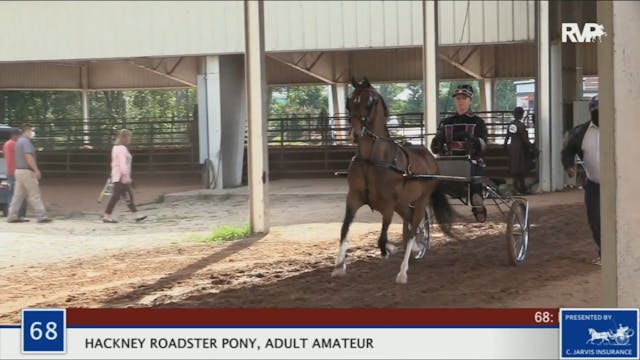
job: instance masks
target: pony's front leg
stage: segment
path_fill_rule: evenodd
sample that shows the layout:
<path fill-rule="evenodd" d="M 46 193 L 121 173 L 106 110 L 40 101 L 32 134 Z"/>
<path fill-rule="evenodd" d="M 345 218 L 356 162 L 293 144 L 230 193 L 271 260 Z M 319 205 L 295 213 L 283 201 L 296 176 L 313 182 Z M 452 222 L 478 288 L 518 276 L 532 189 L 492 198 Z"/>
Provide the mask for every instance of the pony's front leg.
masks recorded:
<path fill-rule="evenodd" d="M 396 283 L 403 284 L 407 284 L 407 273 L 409 266 L 409 260 L 411 256 L 412 250 L 416 244 L 415 245 L 415 240 L 417 229 L 419 224 L 425 216 L 425 206 L 419 206 L 416 203 L 416 207 L 413 213 L 412 221 L 408 230 L 406 233 L 403 230 L 404 243 L 406 244 L 404 257 L 401 266 L 400 271 L 397 275 L 396 279 Z"/>
<path fill-rule="evenodd" d="M 336 258 L 334 270 L 333 270 L 331 275 L 332 277 L 339 276 L 344 276 L 346 273 L 346 254 L 348 242 L 347 239 L 349 228 L 358 209 L 362 206 L 362 202 L 359 197 L 352 193 L 349 193 L 347 198 L 346 209 L 342 227 L 341 229 L 340 244 L 339 250 Z"/>

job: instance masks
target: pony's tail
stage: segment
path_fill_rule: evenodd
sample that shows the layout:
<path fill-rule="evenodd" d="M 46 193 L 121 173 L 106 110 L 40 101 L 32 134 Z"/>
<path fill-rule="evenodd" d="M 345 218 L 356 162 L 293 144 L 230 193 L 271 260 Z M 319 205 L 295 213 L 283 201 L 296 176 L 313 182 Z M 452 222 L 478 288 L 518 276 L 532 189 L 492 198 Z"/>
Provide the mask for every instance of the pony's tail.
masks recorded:
<path fill-rule="evenodd" d="M 460 237 L 454 233 L 452 225 L 455 213 L 447 198 L 443 188 L 443 184 L 439 182 L 436 188 L 431 195 L 431 203 L 434 214 L 439 226 L 443 233 L 456 239 Z"/>

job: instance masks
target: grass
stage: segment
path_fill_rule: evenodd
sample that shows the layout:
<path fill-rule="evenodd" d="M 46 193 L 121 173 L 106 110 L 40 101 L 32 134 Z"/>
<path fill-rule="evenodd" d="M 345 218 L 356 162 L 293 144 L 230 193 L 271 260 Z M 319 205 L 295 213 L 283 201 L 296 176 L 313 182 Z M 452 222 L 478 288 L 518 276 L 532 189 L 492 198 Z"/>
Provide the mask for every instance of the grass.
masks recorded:
<path fill-rule="evenodd" d="M 198 194 L 196 197 L 197 200 L 205 201 L 214 200 L 214 199 L 218 201 L 225 201 L 231 199 L 232 195 L 229 193 L 225 193 L 220 195 L 212 194 Z"/>
<path fill-rule="evenodd" d="M 197 200 L 209 200 L 213 199 L 214 195 L 212 194 L 198 194 L 196 197 Z"/>
<path fill-rule="evenodd" d="M 219 228 L 215 229 L 209 234 L 204 236 L 200 235 L 193 235 L 189 237 L 189 240 L 201 242 L 213 243 L 217 243 L 231 241 L 241 239 L 246 237 L 250 235 L 251 231 L 249 225 L 244 225 L 242 226 L 223 226 Z"/>

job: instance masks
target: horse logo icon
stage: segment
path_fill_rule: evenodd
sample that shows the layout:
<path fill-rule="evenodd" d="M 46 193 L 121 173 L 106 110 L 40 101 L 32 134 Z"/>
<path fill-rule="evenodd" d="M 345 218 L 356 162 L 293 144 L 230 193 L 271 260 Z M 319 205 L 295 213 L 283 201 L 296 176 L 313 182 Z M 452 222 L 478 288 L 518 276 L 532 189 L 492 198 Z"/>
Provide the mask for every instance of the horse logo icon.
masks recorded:
<path fill-rule="evenodd" d="M 602 36 L 607 36 L 607 34 L 604 30 L 604 26 L 599 24 L 594 24 L 594 29 L 591 33 L 587 35 L 587 41 L 591 42 L 595 42 L 596 38 L 597 38 L 599 42 L 602 42 Z"/>
<path fill-rule="evenodd" d="M 614 333 L 613 330 L 603 331 L 599 332 L 593 328 L 589 328 L 588 331 L 590 337 L 587 341 L 586 344 L 605 345 L 614 345 L 623 346 L 629 344 L 631 337 L 635 334 L 633 329 L 628 326 L 624 326 L 620 323 L 618 328 Z"/>

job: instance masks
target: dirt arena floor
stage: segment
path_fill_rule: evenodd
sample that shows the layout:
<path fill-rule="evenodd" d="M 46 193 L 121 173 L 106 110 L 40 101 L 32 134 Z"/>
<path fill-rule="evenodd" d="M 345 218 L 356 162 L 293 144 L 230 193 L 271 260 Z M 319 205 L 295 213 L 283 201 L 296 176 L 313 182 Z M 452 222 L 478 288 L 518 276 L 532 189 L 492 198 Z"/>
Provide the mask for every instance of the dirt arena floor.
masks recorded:
<path fill-rule="evenodd" d="M 55 222 L 48 224 L 9 224 L 0 219 L 0 324 L 18 324 L 20 309 L 27 307 L 442 307 L 589 307 L 600 305 L 601 269 L 589 263 L 596 253 L 587 225 L 581 190 L 529 196 L 531 215 L 530 247 L 526 263 L 517 267 L 508 265 L 504 232 L 506 227 L 497 211 L 491 210 L 486 224 L 473 223 L 469 208 L 457 207 L 461 216 L 455 228 L 465 236 L 462 240 L 446 239 L 435 226 L 430 251 L 424 259 L 410 264 L 408 285 L 394 284 L 401 260 L 400 253 L 382 260 L 376 246 L 381 217 L 366 208 L 360 208 L 350 232 L 347 275 L 342 278 L 330 278 L 336 252 L 347 184 L 344 179 L 304 180 L 281 180 L 270 183 L 271 230 L 269 235 L 216 244 L 193 241 L 195 235 L 205 234 L 223 225 L 242 225 L 248 222 L 248 199 L 245 188 L 219 191 L 190 191 L 198 188 L 198 179 L 165 177 L 138 180 L 135 194 L 141 213 L 149 217 L 143 224 L 130 221 L 123 205 L 118 206 L 120 224 L 104 224 L 99 220 L 106 203 L 96 204 L 96 198 L 103 182 L 100 178 L 43 179 L 43 197 Z M 390 230 L 390 241 L 400 245 L 401 226 L 396 215 Z"/>

